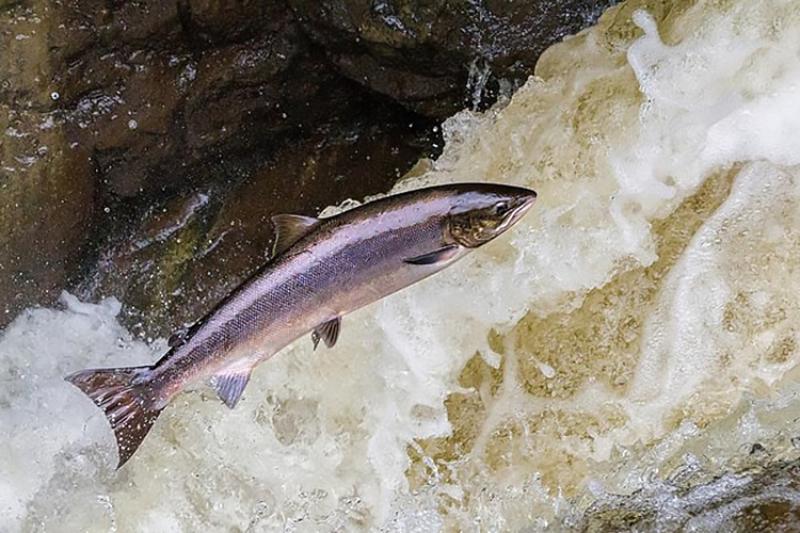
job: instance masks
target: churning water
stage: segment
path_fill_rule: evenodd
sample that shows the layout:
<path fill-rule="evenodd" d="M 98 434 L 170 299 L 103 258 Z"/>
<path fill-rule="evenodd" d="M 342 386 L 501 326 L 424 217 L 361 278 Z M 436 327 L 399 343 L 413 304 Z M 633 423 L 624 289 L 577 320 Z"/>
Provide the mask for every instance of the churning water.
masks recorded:
<path fill-rule="evenodd" d="M 33 309 L 18 317 L 0 339 L 0 531 L 229 531 L 377 529 L 430 531 L 448 527 L 472 530 L 575 528 L 610 508 L 648 515 L 650 528 L 716 530 L 756 497 L 736 500 L 737 489 L 775 461 L 795 458 L 795 422 L 800 416 L 800 148 L 800 4 L 795 0 L 686 1 L 658 2 L 632 0 L 608 11 L 597 26 L 547 50 L 532 78 L 509 100 L 484 113 L 463 112 L 445 122 L 447 149 L 437 162 L 421 164 L 397 189 L 444 182 L 486 180 L 530 186 L 540 193 L 536 207 L 512 232 L 437 276 L 345 318 L 338 346 L 312 352 L 310 340 L 300 341 L 257 369 L 240 405 L 231 412 L 207 389 L 182 394 L 164 413 L 133 460 L 116 473 L 113 438 L 99 409 L 61 377 L 84 367 L 134 365 L 154 361 L 166 344 L 136 341 L 115 320 L 119 302 L 82 303 L 65 294 L 62 309 Z M 693 489 L 675 489 L 695 479 Z"/>

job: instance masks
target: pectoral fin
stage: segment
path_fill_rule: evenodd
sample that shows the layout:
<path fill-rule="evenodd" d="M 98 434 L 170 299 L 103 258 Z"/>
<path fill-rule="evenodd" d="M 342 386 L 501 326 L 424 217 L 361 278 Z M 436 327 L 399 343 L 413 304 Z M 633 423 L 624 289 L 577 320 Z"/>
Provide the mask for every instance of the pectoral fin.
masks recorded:
<path fill-rule="evenodd" d="M 211 378 L 211 385 L 215 390 L 220 398 L 226 406 L 232 409 L 236 406 L 246 386 L 249 381 L 252 369 L 251 367 L 241 369 L 237 369 L 232 371 L 224 371 Z"/>
<path fill-rule="evenodd" d="M 333 319 L 318 326 L 312 333 L 312 340 L 314 345 L 314 349 L 316 349 L 320 340 L 323 340 L 328 348 L 333 347 L 337 341 L 340 329 L 341 321 L 340 316 Z"/>
<path fill-rule="evenodd" d="M 276 232 L 272 256 L 276 256 L 284 251 L 308 233 L 321 222 L 318 218 L 289 214 L 280 214 L 272 217 L 272 222 Z"/>
<path fill-rule="evenodd" d="M 447 261 L 453 258 L 458 253 L 460 246 L 453 244 L 452 245 L 448 245 L 429 253 L 414 257 L 405 259 L 404 262 L 416 265 L 430 265 Z"/>

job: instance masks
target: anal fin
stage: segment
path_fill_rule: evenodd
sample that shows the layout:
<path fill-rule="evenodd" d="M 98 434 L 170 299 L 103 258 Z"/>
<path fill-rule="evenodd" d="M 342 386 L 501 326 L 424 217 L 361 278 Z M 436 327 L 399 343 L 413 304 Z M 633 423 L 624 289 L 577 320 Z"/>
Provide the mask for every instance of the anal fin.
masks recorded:
<path fill-rule="evenodd" d="M 228 408 L 233 409 L 238 402 L 249 381 L 252 370 L 252 367 L 247 367 L 228 370 L 226 369 L 212 377 L 211 381 L 211 385 Z"/>

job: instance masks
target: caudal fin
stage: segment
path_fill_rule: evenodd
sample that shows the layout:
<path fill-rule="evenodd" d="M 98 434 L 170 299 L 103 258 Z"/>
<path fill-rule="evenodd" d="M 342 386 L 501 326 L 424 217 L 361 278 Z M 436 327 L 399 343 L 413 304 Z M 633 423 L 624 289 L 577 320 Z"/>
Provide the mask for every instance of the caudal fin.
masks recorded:
<path fill-rule="evenodd" d="M 134 453 L 151 428 L 163 408 L 155 405 L 151 389 L 144 378 L 150 367 L 132 367 L 112 369 L 93 369 L 81 371 L 64 378 L 77 387 L 93 400 L 95 404 L 103 410 L 113 430 L 117 443 L 119 460 L 117 468 L 121 467 Z"/>

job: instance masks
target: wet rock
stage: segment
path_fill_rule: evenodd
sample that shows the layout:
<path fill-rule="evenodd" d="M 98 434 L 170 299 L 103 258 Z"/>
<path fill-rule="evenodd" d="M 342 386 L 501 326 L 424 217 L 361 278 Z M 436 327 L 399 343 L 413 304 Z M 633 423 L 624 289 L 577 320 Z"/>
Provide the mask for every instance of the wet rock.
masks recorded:
<path fill-rule="evenodd" d="M 52 112 L 60 96 L 41 81 L 52 77 L 53 67 L 48 61 L 49 50 L 46 36 L 52 27 L 39 16 L 36 10 L 21 3 L 0 3 L 0 84 L 0 326 L 12 318 L 16 311 L 34 302 L 46 301 L 58 295 L 83 250 L 84 239 L 93 215 L 95 190 L 93 172 L 88 150 L 71 143 L 57 123 Z"/>
<path fill-rule="evenodd" d="M 580 521 L 569 524 L 571 530 L 586 532 L 627 531 L 654 531 L 667 532 L 690 531 L 746 531 L 750 532 L 793 531 L 800 518 L 800 461 L 796 459 L 762 465 L 755 465 L 741 473 L 727 473 L 703 482 L 690 483 L 685 486 L 662 483 L 628 496 L 608 496 L 590 507 Z"/>
<path fill-rule="evenodd" d="M 337 74 L 320 51 L 311 45 L 283 2 L 184 0 L 173 2 L 109 2 L 97 0 L 43 1 L 0 3 L 0 148 L 0 222 L 0 326 L 29 304 L 50 304 L 69 281 L 91 275 L 105 242 L 130 242 L 127 233 L 153 205 L 164 206 L 215 188 L 223 189 L 272 159 L 289 138 L 301 145 L 341 117 L 356 117 L 365 109 L 381 110 L 392 105 L 387 100 L 360 106 L 370 96 L 359 86 Z M 416 121 L 408 113 L 384 113 L 375 120 Z M 119 263 L 106 264 L 107 269 L 130 275 L 121 257 Z M 409 134 L 408 128 L 396 131 L 401 145 Z M 270 175 L 277 185 L 286 175 Z M 166 256 L 152 259 L 162 264 L 171 259 Z M 163 253 L 179 254 L 184 248 Z"/>
<path fill-rule="evenodd" d="M 115 295 L 133 306 L 147 324 L 174 324 L 180 315 L 168 301 L 183 302 L 185 317 L 193 317 L 205 307 L 209 294 L 220 295 L 261 261 L 270 230 L 260 217 L 290 208 L 306 212 L 330 203 L 383 190 L 428 148 L 419 145 L 434 123 L 419 116 L 444 117 L 466 105 L 490 100 L 505 79 L 508 87 L 526 78 L 544 46 L 590 21 L 602 7 L 586 0 L 561 0 L 555 3 L 495 2 L 332 1 L 178 0 L 173 2 L 88 0 L 0 2 L 0 189 L 0 312 L 0 327 L 27 305 L 52 303 L 63 286 L 82 287 L 85 295 Z M 188 221 L 166 237 L 158 232 L 186 216 Z M 371 163 L 350 160 L 350 150 L 372 157 Z M 196 293 L 203 297 L 203 304 L 188 304 Z M 219 245 L 207 251 L 209 240 Z"/>
<path fill-rule="evenodd" d="M 92 301 L 112 294 L 125 302 L 122 319 L 132 331 L 167 337 L 177 328 L 200 318 L 248 276 L 267 262 L 274 236 L 271 215 L 285 212 L 315 215 L 326 205 L 385 191 L 423 155 L 434 156 L 441 141 L 428 122 L 407 123 L 405 113 L 398 109 L 384 109 L 380 100 L 365 98 L 358 101 L 362 112 L 361 122 L 334 124 L 308 137 L 284 144 L 269 158 L 251 161 L 245 166 L 239 161 L 235 173 L 228 173 L 229 178 L 178 195 L 148 207 L 143 214 L 128 222 L 128 226 L 111 232 L 112 237 L 100 247 L 96 264 L 88 269 L 90 276 L 75 289 L 81 297 Z M 109 224 L 120 223 L 112 214 L 109 218 Z M 226 174 L 222 165 L 217 173 Z"/>
<path fill-rule="evenodd" d="M 335 98 L 345 98 L 334 73 L 311 49 L 289 11 L 281 3 L 188 1 L 120 3 L 110 8 L 103 2 L 84 0 L 65 5 L 60 14 L 48 13 L 63 18 L 65 51 L 59 58 L 67 66 L 50 80 L 59 90 L 69 136 L 80 143 L 92 146 L 94 159 L 105 182 L 106 200 L 177 191 L 189 181 L 194 185 L 209 178 L 194 171 L 207 160 L 232 151 L 254 149 L 265 144 L 264 139 L 281 135 L 326 117 Z M 71 29 L 90 27 L 79 43 L 70 42 Z M 335 88 L 321 94 L 321 87 Z"/>
<path fill-rule="evenodd" d="M 441 119 L 467 106 L 475 106 L 492 101 L 500 90 L 508 91 L 526 80 L 543 50 L 566 35 L 574 33 L 592 23 L 614 1 L 568 0 L 543 1 L 483 0 L 472 2 L 404 0 L 288 0 L 304 28 L 326 51 L 331 60 L 343 74 L 375 91 L 389 96 L 417 112 Z"/>
<path fill-rule="evenodd" d="M 0 145 L 0 246 L 0 324 L 13 315 L 14 311 L 41 298 L 56 297 L 68 278 L 70 268 L 82 254 L 84 236 L 92 219 L 94 186 L 89 158 L 84 150 L 72 148 L 57 131 L 40 129 L 48 120 L 40 113 L 11 111 L 7 106 L 0 104 L 0 135 L 4 136 Z"/>

